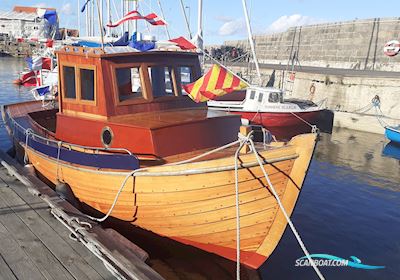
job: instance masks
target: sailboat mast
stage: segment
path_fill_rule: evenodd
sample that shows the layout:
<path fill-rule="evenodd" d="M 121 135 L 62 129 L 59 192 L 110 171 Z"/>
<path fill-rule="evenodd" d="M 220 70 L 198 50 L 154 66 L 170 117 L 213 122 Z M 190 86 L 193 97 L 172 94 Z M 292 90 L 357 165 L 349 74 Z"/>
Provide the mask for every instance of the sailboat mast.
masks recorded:
<path fill-rule="evenodd" d="M 136 32 L 137 34 L 138 29 L 137 20 L 134 20 L 133 23 L 133 30 L 134 34 Z M 138 0 L 134 0 L 134 10 L 137 11 L 138 9 Z"/>
<path fill-rule="evenodd" d="M 203 0 L 199 0 L 198 3 L 198 35 L 197 33 L 198 39 L 198 47 L 201 49 L 203 49 L 203 30 L 202 26 L 203 18 L 202 16 L 203 12 L 202 13 L 203 5 Z"/>
<path fill-rule="evenodd" d="M 183 0 L 180 0 L 180 5 L 182 10 L 182 14 L 183 13 L 186 26 L 189 36 L 190 39 L 192 39 L 192 34 L 190 28 L 189 22 L 186 14 L 185 8 L 183 2 Z"/>
<path fill-rule="evenodd" d="M 166 19 L 165 16 L 161 3 L 161 1 L 159 0 L 157 0 L 158 5 L 161 13 L 161 15 L 164 20 Z M 171 39 L 170 33 L 169 32 L 168 27 L 167 25 L 163 26 L 165 27 L 166 34 L 169 40 Z"/>
<path fill-rule="evenodd" d="M 107 0 L 107 19 L 108 23 L 111 23 L 111 0 Z M 107 33 L 110 38 L 111 36 L 111 27 L 107 27 Z"/>
<path fill-rule="evenodd" d="M 261 75 L 259 67 L 259 65 L 255 50 L 254 42 L 253 40 L 251 27 L 248 12 L 247 7 L 246 0 L 242 0 L 243 7 L 246 23 L 248 34 L 248 38 L 252 53 L 254 61 L 256 68 L 257 74 L 260 82 L 261 84 Z"/>

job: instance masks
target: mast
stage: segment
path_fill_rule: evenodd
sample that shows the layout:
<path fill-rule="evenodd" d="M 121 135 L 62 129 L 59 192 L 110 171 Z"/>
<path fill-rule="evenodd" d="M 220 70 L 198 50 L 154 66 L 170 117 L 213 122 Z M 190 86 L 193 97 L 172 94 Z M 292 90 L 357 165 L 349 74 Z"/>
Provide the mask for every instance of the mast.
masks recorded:
<path fill-rule="evenodd" d="M 107 0 L 107 19 L 108 23 L 111 23 L 112 22 L 111 17 L 111 0 Z M 111 27 L 107 27 L 108 31 L 107 29 L 108 36 L 112 37 L 111 36 Z"/>
<path fill-rule="evenodd" d="M 133 32 L 137 32 L 138 27 L 137 26 L 137 20 L 134 20 L 133 23 Z M 137 11 L 138 9 L 138 0 L 134 0 L 134 10 Z"/>
<path fill-rule="evenodd" d="M 189 36 L 190 39 L 192 39 L 192 34 L 190 28 L 190 27 L 186 13 L 185 8 L 183 2 L 183 0 L 180 0 L 180 5 L 182 10 L 182 14 L 183 13 L 186 26 Z"/>
<path fill-rule="evenodd" d="M 203 0 L 199 0 L 198 3 L 198 31 L 197 36 L 198 34 L 198 47 L 201 49 L 203 49 L 203 37 L 202 20 L 202 16 Z"/>
<path fill-rule="evenodd" d="M 86 15 L 84 16 L 86 16 L 85 20 L 86 22 L 85 21 L 86 25 L 85 23 L 86 36 L 89 37 L 89 31 L 90 33 L 89 26 L 89 7 L 86 7 L 86 11 L 85 9 Z"/>
<path fill-rule="evenodd" d="M 246 0 L 242 0 L 243 7 L 246 23 L 248 34 L 248 38 L 250 45 L 254 61 L 256 68 L 257 73 L 259 80 L 260 84 L 261 82 L 261 75 L 259 67 L 258 61 L 255 50 L 254 42 L 252 36 L 252 31 L 251 29 L 249 17 L 246 2 Z"/>
<path fill-rule="evenodd" d="M 164 20 L 165 20 L 165 17 L 164 12 L 162 7 L 161 2 L 160 0 L 157 0 L 158 5 L 161 12 L 161 15 Z M 169 40 L 171 39 L 170 33 L 169 32 L 168 27 L 167 25 L 163 26 L 165 27 L 166 34 Z"/>
<path fill-rule="evenodd" d="M 81 14 L 80 10 L 81 8 L 80 4 L 80 0 L 77 0 L 77 14 L 78 20 L 77 18 L 78 22 L 78 29 L 77 27 L 79 34 L 80 37 L 81 35 L 80 29 L 81 25 L 80 20 Z"/>

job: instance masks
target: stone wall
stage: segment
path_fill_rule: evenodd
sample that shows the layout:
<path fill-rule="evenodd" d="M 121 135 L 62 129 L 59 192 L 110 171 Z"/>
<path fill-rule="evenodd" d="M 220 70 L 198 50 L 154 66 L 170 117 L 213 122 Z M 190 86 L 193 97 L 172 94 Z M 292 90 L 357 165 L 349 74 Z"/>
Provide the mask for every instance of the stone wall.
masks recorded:
<path fill-rule="evenodd" d="M 386 56 L 383 52 L 383 47 L 388 41 L 395 40 L 400 40 L 400 18 L 375 18 L 377 19 L 359 20 L 352 21 L 322 24 L 290 28 L 285 32 L 276 34 L 255 36 L 256 50 L 258 58 L 261 63 L 283 64 L 287 65 L 291 58 L 295 58 L 294 61 L 297 65 L 357 69 L 381 70 L 390 71 L 400 71 L 400 55 L 393 57 Z M 246 39 L 241 41 L 226 41 L 225 45 L 237 46 L 248 48 L 248 43 Z"/>

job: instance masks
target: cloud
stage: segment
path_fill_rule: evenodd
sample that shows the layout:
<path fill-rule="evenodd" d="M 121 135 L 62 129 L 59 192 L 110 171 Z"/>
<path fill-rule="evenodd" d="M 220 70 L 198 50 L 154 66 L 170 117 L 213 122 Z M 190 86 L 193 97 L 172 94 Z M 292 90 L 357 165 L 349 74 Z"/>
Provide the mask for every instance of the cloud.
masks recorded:
<path fill-rule="evenodd" d="M 270 25 L 267 27 L 266 32 L 269 33 L 277 33 L 286 31 L 288 28 L 296 26 L 300 26 L 316 24 L 324 22 L 324 20 L 298 14 L 294 14 L 289 16 L 286 15 L 282 16 L 276 20 Z"/>
<path fill-rule="evenodd" d="M 240 35 L 242 35 L 246 33 L 246 25 L 244 20 L 242 19 L 238 19 L 234 20 L 226 20 L 223 25 L 219 28 L 218 33 L 221 36 Z"/>
<path fill-rule="evenodd" d="M 61 11 L 62 14 L 68 15 L 72 15 L 73 13 L 71 3 L 65 3 L 67 4 L 63 4 L 63 6 L 62 6 L 60 11 Z"/>

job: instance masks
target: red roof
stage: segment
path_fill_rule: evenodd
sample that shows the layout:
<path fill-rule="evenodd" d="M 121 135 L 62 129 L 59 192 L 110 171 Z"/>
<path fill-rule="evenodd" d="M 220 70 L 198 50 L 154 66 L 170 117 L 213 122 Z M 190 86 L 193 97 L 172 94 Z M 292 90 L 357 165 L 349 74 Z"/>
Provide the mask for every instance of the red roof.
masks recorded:
<path fill-rule="evenodd" d="M 13 11 L 16 12 L 20 13 L 24 12 L 25 13 L 36 13 L 39 7 L 35 7 L 19 6 L 14 6 Z M 40 8 L 48 10 L 57 10 L 54 8 L 40 7 Z"/>

